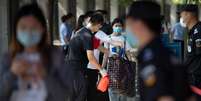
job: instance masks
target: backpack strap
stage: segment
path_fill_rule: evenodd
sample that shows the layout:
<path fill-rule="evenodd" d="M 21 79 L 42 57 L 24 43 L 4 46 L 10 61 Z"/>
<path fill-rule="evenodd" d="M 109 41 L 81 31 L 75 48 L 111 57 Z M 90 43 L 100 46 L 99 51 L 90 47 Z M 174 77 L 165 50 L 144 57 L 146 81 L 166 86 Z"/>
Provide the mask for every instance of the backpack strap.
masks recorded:
<path fill-rule="evenodd" d="M 123 50 L 122 57 L 125 57 L 128 61 L 129 59 L 126 53 L 126 44 L 127 46 L 126 42 L 127 38 L 126 36 L 123 36 L 124 40 L 124 46 Z"/>

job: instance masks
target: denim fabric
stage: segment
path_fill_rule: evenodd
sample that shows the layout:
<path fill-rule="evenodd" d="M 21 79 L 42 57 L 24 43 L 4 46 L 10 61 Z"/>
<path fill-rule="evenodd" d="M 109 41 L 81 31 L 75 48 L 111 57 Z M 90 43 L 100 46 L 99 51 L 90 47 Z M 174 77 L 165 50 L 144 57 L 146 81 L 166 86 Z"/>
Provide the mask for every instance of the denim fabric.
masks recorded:
<path fill-rule="evenodd" d="M 125 95 L 119 94 L 118 91 L 112 90 L 114 89 L 109 89 L 109 95 L 110 101 L 135 101 L 135 97 L 129 97 Z"/>

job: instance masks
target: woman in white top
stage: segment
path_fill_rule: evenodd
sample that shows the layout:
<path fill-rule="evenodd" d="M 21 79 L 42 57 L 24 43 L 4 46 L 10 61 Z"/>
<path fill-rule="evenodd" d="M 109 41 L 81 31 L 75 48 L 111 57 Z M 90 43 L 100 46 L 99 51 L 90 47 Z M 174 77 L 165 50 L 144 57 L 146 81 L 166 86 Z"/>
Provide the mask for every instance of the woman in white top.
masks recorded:
<path fill-rule="evenodd" d="M 122 50 L 129 50 L 131 48 L 127 42 L 126 43 L 126 39 L 125 35 L 121 35 L 123 34 L 123 21 L 121 19 L 117 18 L 112 22 L 113 32 L 110 36 L 107 36 L 111 39 L 109 40 L 117 41 L 123 43 L 125 43 L 120 47 L 121 46 L 116 46 L 112 44 L 108 43 L 105 43 L 105 48 L 108 48 L 109 52 L 109 55 L 104 55 L 103 65 L 105 65 L 111 61 L 108 61 L 108 58 L 115 57 L 120 57 L 124 54 L 122 54 Z M 122 95 L 117 91 L 116 90 L 109 87 L 109 95 L 110 101 L 129 101 L 130 98 L 126 97 L 128 96 Z"/>

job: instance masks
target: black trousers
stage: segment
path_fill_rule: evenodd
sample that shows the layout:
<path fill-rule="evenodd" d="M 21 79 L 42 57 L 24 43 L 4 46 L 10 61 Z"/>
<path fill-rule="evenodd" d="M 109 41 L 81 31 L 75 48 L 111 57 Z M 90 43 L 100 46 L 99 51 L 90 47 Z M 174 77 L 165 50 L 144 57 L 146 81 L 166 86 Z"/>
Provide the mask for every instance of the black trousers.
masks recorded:
<path fill-rule="evenodd" d="M 65 101 L 86 101 L 87 91 L 87 79 L 85 78 L 84 71 L 82 68 L 85 68 L 78 62 L 80 61 L 67 61 L 67 63 L 65 64 L 67 64 L 66 68 L 62 68 L 61 72 L 64 72 L 61 74 L 65 74 L 60 76 L 66 81 L 64 82 L 63 82 L 67 88 L 68 90 L 67 100 Z"/>
<path fill-rule="evenodd" d="M 98 70 L 88 69 L 86 71 L 87 82 L 88 86 L 87 97 L 87 101 L 109 101 L 109 99 L 108 92 L 106 92 L 104 93 L 97 90 L 97 85 L 99 73 L 98 73 L 99 71 Z"/>

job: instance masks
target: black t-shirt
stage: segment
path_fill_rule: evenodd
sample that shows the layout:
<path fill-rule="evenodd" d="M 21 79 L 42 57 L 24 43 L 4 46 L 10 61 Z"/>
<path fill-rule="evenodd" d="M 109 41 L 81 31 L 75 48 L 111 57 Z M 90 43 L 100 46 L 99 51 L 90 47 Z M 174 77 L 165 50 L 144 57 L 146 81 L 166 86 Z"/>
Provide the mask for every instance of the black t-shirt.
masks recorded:
<path fill-rule="evenodd" d="M 82 64 L 82 67 L 87 67 L 88 61 L 87 54 L 87 50 L 93 50 L 93 36 L 92 32 L 88 29 L 84 27 L 82 28 L 81 29 L 77 31 L 76 36 L 70 41 L 69 45 L 69 49 L 68 60 L 72 61 L 76 61 Z"/>
<path fill-rule="evenodd" d="M 189 69 L 189 73 L 192 74 L 192 73 L 198 75 L 200 75 L 201 77 L 201 22 L 198 22 L 189 32 L 188 42 L 187 51 L 187 58 L 186 62 L 185 62 Z"/>
<path fill-rule="evenodd" d="M 140 51 L 138 57 L 138 62 L 140 82 L 140 88 L 141 100 L 144 101 L 156 101 L 157 98 L 161 96 L 172 96 L 176 98 L 176 101 L 184 101 L 185 97 L 188 93 L 188 89 L 187 76 L 185 72 L 185 68 L 182 67 L 178 62 L 176 58 L 172 55 L 171 54 L 169 50 L 163 46 L 160 38 L 156 38 L 142 49 Z"/>

